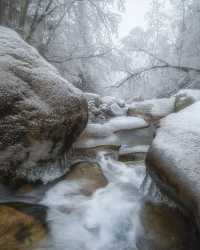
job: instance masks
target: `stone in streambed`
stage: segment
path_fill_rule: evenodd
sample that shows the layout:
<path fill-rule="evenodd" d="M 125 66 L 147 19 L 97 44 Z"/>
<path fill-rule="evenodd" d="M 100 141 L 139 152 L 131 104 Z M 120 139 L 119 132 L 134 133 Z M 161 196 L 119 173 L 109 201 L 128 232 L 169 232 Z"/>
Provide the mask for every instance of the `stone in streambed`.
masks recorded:
<path fill-rule="evenodd" d="M 109 183 L 101 170 L 99 165 L 94 163 L 85 162 L 81 162 L 73 166 L 72 167 L 69 173 L 67 173 L 64 179 L 68 181 L 78 181 L 80 184 L 81 190 L 84 194 L 89 195 L 90 195 L 96 191 L 98 189 L 104 187 Z"/>

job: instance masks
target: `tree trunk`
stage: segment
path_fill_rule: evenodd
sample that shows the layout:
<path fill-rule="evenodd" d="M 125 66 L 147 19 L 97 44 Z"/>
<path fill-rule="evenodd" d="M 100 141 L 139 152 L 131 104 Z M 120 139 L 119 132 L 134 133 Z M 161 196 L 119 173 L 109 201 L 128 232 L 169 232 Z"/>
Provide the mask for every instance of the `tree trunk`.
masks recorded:
<path fill-rule="evenodd" d="M 21 11 L 19 21 L 19 26 L 22 31 L 24 30 L 24 28 L 26 21 L 28 10 L 30 2 L 30 0 L 21 0 L 20 3 L 20 13 Z"/>
<path fill-rule="evenodd" d="M 6 9 L 5 0 L 0 0 L 0 25 L 4 25 L 5 21 L 4 19 L 5 17 L 5 13 Z"/>

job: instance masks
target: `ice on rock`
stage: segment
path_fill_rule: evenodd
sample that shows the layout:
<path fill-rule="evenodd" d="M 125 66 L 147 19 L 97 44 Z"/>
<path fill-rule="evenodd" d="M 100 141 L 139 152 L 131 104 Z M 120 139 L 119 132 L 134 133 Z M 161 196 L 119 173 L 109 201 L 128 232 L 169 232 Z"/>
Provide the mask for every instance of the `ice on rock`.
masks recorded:
<path fill-rule="evenodd" d="M 130 130 L 135 129 L 144 128 L 149 126 L 147 122 L 144 119 L 136 117 L 117 117 L 112 119 L 107 123 L 107 127 L 108 125 L 114 133 L 115 132 L 123 130 Z"/>
<path fill-rule="evenodd" d="M 119 146 L 122 144 L 119 141 L 118 136 L 114 135 L 110 135 L 110 136 L 103 138 L 96 138 L 86 139 L 78 141 L 74 144 L 74 148 L 94 148 L 100 146 L 111 146 L 109 145 L 115 146 Z"/>
<path fill-rule="evenodd" d="M 127 130 L 131 130 L 148 127 L 148 123 L 141 118 L 135 117 L 128 117 L 122 116 L 124 117 L 119 117 L 113 118 L 106 122 L 102 124 L 93 123 L 89 123 L 87 126 L 85 131 L 88 135 L 96 137 L 104 137 L 109 136 L 118 131 Z"/>
<path fill-rule="evenodd" d="M 128 146 L 123 146 L 120 148 L 119 155 L 124 155 L 134 153 L 147 153 L 149 149 L 149 145 L 139 145 L 137 146 L 130 147 Z"/>
<path fill-rule="evenodd" d="M 145 136 L 145 132 L 149 127 L 148 123 L 141 118 L 135 117 L 117 117 L 111 119 L 103 124 L 91 123 L 88 124 L 84 133 L 84 136 L 77 141 L 74 145 L 75 148 L 93 148 L 93 147 L 110 145 L 117 146 L 121 146 L 127 140 L 126 136 L 130 137 L 130 135 L 126 134 L 123 133 L 127 133 L 134 131 L 132 132 L 136 134 L 135 135 L 131 135 L 132 136 L 131 140 L 135 140 L 135 136 L 137 141 L 141 134 L 141 137 Z"/>

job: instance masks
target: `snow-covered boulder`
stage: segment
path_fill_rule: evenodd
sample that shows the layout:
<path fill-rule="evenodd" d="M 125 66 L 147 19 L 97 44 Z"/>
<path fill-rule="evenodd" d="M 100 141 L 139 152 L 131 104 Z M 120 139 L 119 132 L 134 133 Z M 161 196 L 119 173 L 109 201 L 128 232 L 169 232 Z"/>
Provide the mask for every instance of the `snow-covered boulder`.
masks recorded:
<path fill-rule="evenodd" d="M 125 101 L 121 99 L 110 96 L 106 96 L 102 97 L 102 102 L 108 105 L 112 105 L 113 103 L 117 103 L 119 106 L 123 108 L 124 106 L 125 108 Z"/>
<path fill-rule="evenodd" d="M 1 176 L 4 175 L 34 180 L 50 178 L 50 174 L 55 178 L 54 170 L 59 176 L 66 166 L 65 154 L 75 140 L 84 128 L 87 122 L 87 103 L 81 92 L 60 76 L 57 70 L 51 65 L 43 59 L 35 49 L 22 40 L 18 34 L 8 28 L 0 27 L 0 112 L 0 170 Z"/>
<path fill-rule="evenodd" d="M 127 113 L 127 109 L 125 108 L 120 107 L 117 103 L 113 103 L 110 107 L 110 111 L 111 115 L 116 117 L 119 116 L 125 116 Z"/>
<path fill-rule="evenodd" d="M 179 111 L 187 107 L 200 100 L 200 90 L 196 89 L 182 89 L 174 96 L 176 97 L 175 104 L 175 111 Z"/>
<path fill-rule="evenodd" d="M 87 100 L 87 101 L 92 103 L 97 107 L 99 107 L 100 103 L 101 105 L 102 103 L 101 97 L 97 94 L 88 92 L 84 92 L 84 95 Z"/>
<path fill-rule="evenodd" d="M 167 118 L 163 119 L 160 125 L 162 127 L 157 130 L 157 134 L 147 156 L 147 161 L 148 171 L 163 191 L 167 192 L 172 198 L 181 203 L 193 213 L 200 230 L 200 102 L 196 102 L 196 103 L 177 113 L 169 115 Z"/>
<path fill-rule="evenodd" d="M 91 93 L 84 93 L 85 96 L 88 102 L 89 114 L 89 120 L 92 122 L 103 122 L 113 117 L 123 116 L 127 114 L 127 109 L 123 100 L 117 100 L 116 98 L 109 96 L 104 97 L 100 97 L 99 95 Z"/>
<path fill-rule="evenodd" d="M 173 112 L 174 112 L 175 108 L 175 98 L 174 97 L 170 98 L 154 99 L 150 100 L 138 102 L 135 102 L 129 105 L 128 110 L 128 115 L 132 116 L 139 115 L 146 118 L 157 119 L 159 119 L 168 115 Z"/>

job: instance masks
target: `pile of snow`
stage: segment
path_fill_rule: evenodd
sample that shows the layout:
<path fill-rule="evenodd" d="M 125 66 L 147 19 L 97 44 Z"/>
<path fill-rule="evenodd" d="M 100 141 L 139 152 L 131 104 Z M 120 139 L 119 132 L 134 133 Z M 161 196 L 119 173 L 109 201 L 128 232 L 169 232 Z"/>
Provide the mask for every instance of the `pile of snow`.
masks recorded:
<path fill-rule="evenodd" d="M 120 107 L 117 103 L 113 103 L 110 107 L 111 114 L 112 114 L 117 117 L 118 116 L 123 116 L 127 114 L 127 109 L 125 108 Z"/>
<path fill-rule="evenodd" d="M 148 140 L 149 142 L 151 136 L 150 134 L 149 127 L 148 123 L 141 118 L 135 117 L 117 117 L 111 119 L 103 124 L 91 123 L 88 124 L 82 136 L 74 145 L 75 148 L 91 148 L 99 146 L 120 146 L 131 142 L 135 143 L 139 141 Z"/>
<path fill-rule="evenodd" d="M 150 116 L 155 118 L 159 118 L 164 117 L 174 112 L 175 106 L 175 98 L 174 97 L 170 98 L 155 99 L 139 102 L 135 102 L 129 105 L 128 110 L 128 114 L 131 115 L 135 115 Z"/>
<path fill-rule="evenodd" d="M 119 151 L 119 155 L 124 155 L 138 153 L 147 153 L 149 149 L 149 145 L 139 145 L 137 146 L 130 147 L 128 146 L 122 146 Z"/>
<path fill-rule="evenodd" d="M 127 109 L 124 101 L 123 100 L 119 100 L 114 97 L 111 96 L 101 97 L 99 95 L 92 93 L 84 93 L 85 96 L 88 102 L 89 112 L 89 120 L 93 122 L 100 122 L 105 121 L 111 118 L 112 117 L 124 116 L 127 115 Z"/>
<path fill-rule="evenodd" d="M 119 146 L 119 148 L 121 144 L 117 136 L 114 134 L 104 138 L 93 138 L 85 139 L 77 141 L 74 145 L 74 148 L 84 149 L 87 148 L 94 148 L 100 146 Z"/>
<path fill-rule="evenodd" d="M 110 96 L 104 96 L 106 97 L 102 97 L 102 102 L 106 104 L 111 105 L 114 103 L 116 103 L 121 107 L 123 107 L 121 108 L 125 107 L 125 103 L 124 100 L 120 99 Z"/>
<path fill-rule="evenodd" d="M 183 133 L 183 140 L 184 138 L 184 132 L 196 133 L 192 136 L 196 137 L 199 133 L 200 136 L 200 102 L 198 102 L 177 113 L 173 114 L 162 120 L 160 126 L 161 124 L 162 129 L 170 130 L 174 132 L 175 131 Z M 199 144 L 199 149 L 200 147 L 200 142 Z"/>
<path fill-rule="evenodd" d="M 118 131 L 128 130 L 132 130 L 142 128 L 148 127 L 149 126 L 147 122 L 144 119 L 136 117 L 128 117 L 122 116 L 124 117 L 117 117 L 113 118 L 106 122 L 102 124 L 93 123 L 89 123 L 86 128 L 85 133 L 90 136 L 99 137 L 105 137 L 109 136 L 114 133 Z"/>

